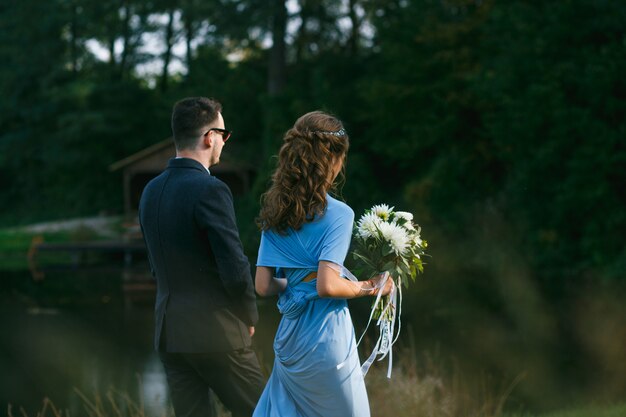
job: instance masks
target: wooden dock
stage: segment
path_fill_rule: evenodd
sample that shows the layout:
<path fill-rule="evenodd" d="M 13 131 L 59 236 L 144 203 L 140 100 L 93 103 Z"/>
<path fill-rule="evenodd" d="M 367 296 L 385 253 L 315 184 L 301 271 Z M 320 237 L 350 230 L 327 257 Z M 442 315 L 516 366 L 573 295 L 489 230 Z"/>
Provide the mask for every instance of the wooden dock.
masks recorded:
<path fill-rule="evenodd" d="M 98 254 L 119 255 L 123 257 L 123 265 L 127 267 L 132 265 L 134 258 L 138 256 L 144 257 L 146 253 L 146 246 L 142 240 L 113 240 L 91 241 L 69 242 L 45 242 L 41 236 L 37 236 L 32 240 L 30 248 L 28 252 L 28 261 L 30 270 L 35 280 L 43 279 L 45 276 L 44 272 L 39 268 L 38 259 L 41 254 L 50 253 L 66 253 L 70 255 L 70 260 L 69 265 L 63 265 L 72 268 L 77 268 L 81 267 L 88 254 Z"/>

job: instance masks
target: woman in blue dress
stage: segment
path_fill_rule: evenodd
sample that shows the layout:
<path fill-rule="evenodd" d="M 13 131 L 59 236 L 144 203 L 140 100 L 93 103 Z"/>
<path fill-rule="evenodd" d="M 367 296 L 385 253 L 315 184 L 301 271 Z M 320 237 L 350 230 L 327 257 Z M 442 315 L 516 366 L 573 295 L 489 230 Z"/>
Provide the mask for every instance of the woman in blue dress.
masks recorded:
<path fill-rule="evenodd" d="M 355 213 L 349 207 L 328 194 L 343 166 L 349 145 L 348 137 L 339 119 L 317 110 L 301 117 L 286 134 L 278 156 L 278 165 L 272 177 L 272 186 L 263 196 L 259 219 L 262 235 L 257 263 L 256 290 L 262 296 L 279 294 L 278 307 L 282 315 L 274 343 L 275 361 L 271 375 L 254 412 L 254 417 L 368 417 L 370 413 L 368 399 L 359 361 L 353 326 L 345 299 L 390 292 L 393 285 L 391 279 L 380 289 L 381 275 L 366 281 L 349 281 L 340 275 L 350 243 Z"/>

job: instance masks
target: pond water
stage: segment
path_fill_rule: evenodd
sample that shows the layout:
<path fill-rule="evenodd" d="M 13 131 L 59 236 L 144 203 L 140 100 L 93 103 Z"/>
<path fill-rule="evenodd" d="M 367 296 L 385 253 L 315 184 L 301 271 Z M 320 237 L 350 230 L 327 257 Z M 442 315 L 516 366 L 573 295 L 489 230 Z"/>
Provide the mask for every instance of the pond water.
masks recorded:
<path fill-rule="evenodd" d="M 507 408 L 515 410 L 546 410 L 564 407 L 576 402 L 614 401 L 626 395 L 626 352 L 623 342 L 626 338 L 626 308 L 623 302 L 626 291 L 612 288 L 599 292 L 581 291 L 565 304 L 550 304 L 513 286 L 509 277 L 506 285 L 482 276 L 480 280 L 453 273 L 448 276 L 440 271 L 436 279 L 422 281 L 406 293 L 403 308 L 403 331 L 395 358 L 415 354 L 421 372 L 449 373 L 455 381 L 463 379 L 470 386 L 482 386 L 497 393 L 505 391 L 517 380 L 507 396 Z M 106 394 L 112 392 L 118 401 L 125 404 L 124 394 L 136 402 L 142 398 L 147 416 L 162 416 L 169 403 L 166 381 L 161 363 L 152 348 L 154 289 L 140 281 L 128 282 L 129 272 L 111 267 L 79 270 L 48 271 L 44 280 L 35 283 L 28 272 L 0 272 L 0 410 L 12 404 L 15 415 L 20 415 L 19 407 L 23 407 L 28 416 L 35 416 L 47 396 L 57 407 L 69 410 L 71 415 L 82 415 L 86 399 L 108 401 Z M 265 371 L 269 372 L 273 359 L 272 342 L 279 318 L 274 298 L 259 301 L 260 319 L 254 339 L 255 348 Z M 357 300 L 350 303 L 357 334 L 363 329 L 368 315 L 369 300 Z"/>
<path fill-rule="evenodd" d="M 153 312 L 154 290 L 144 284 L 127 286 L 121 270 L 104 270 L 47 272 L 44 281 L 34 283 L 29 273 L 3 273 L 0 297 L 0 410 L 7 410 L 8 403 L 12 405 L 14 415 L 20 415 L 20 406 L 32 417 L 41 410 L 44 398 L 49 398 L 57 408 L 68 409 L 71 415 L 81 415 L 86 401 L 80 397 L 82 393 L 91 402 L 99 398 L 108 403 L 107 394 L 112 392 L 118 405 L 124 406 L 128 404 L 124 396 L 128 395 L 136 405 L 142 397 L 146 416 L 162 415 L 168 404 L 167 384 L 161 363 L 153 348 Z M 258 326 L 255 343 L 270 347 L 276 314 L 271 311 L 276 309 L 272 302 L 262 302 L 260 308 L 263 312 L 265 326 Z M 260 351 L 260 356 L 272 362 L 271 352 Z"/>

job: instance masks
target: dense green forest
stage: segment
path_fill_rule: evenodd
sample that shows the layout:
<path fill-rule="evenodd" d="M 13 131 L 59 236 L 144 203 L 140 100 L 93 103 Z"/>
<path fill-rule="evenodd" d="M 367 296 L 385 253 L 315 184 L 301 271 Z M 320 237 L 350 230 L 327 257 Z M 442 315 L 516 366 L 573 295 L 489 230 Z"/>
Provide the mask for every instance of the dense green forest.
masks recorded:
<path fill-rule="evenodd" d="M 468 321 L 481 322 L 489 311 L 500 318 L 499 323 L 481 323 L 521 335 L 513 341 L 497 340 L 487 332 L 477 334 L 488 347 L 475 345 L 475 356 L 495 354 L 505 342 L 515 346 L 520 357 L 542 350 L 552 352 L 541 359 L 544 373 L 532 376 L 519 395 L 539 399 L 558 374 L 592 395 L 619 396 L 626 388 L 623 350 L 612 340 L 626 335 L 624 321 L 613 318 L 625 309 L 611 294 L 625 294 L 626 259 L 626 89 L 626 2 L 597 0 L 343 0 L 114 0 L 7 0 L 0 7 L 0 225 L 9 226 L 38 221 L 122 211 L 121 177 L 107 170 L 110 164 L 168 137 L 171 105 L 184 96 L 212 96 L 222 101 L 227 128 L 235 131 L 229 151 L 259 168 L 252 193 L 237 202 L 243 240 L 252 255 L 258 238 L 253 221 L 283 133 L 302 113 L 320 108 L 340 116 L 352 138 L 343 196 L 357 213 L 381 201 L 414 213 L 433 249 L 421 291 L 446 295 L 447 300 L 422 299 L 406 313 L 431 317 L 420 326 L 423 332 L 447 325 L 462 334 Z M 571 356 L 560 354 L 562 343 L 573 347 Z M 492 357 L 493 368 L 504 366 Z"/>
<path fill-rule="evenodd" d="M 541 272 L 572 278 L 590 273 L 615 280 L 626 267 L 626 254 L 618 230 L 626 227 L 625 146 L 626 72 L 625 35 L 626 7 L 619 2 L 575 0 L 559 2 L 519 1 L 399 1 L 355 0 L 341 2 L 324 0 L 156 1 L 23 0 L 6 2 L 1 8 L 0 145 L 1 221 L 3 225 L 121 210 L 120 179 L 106 169 L 113 162 L 168 136 L 171 103 L 187 95 L 208 95 L 220 99 L 240 145 L 238 157 L 253 161 L 261 170 L 259 188 L 266 186 L 268 169 L 283 132 L 299 114 L 320 107 L 341 116 L 353 139 L 345 197 L 357 210 L 380 200 L 409 207 L 449 233 L 473 233 L 476 212 L 495 211 L 514 227 L 526 252 Z M 94 54 L 90 43 L 109 53 L 107 59 Z M 154 70 L 143 77 L 136 69 L 150 65 Z M 175 60 L 182 69 L 177 73 L 169 70 Z M 176 54 L 174 44 L 185 45 Z"/>

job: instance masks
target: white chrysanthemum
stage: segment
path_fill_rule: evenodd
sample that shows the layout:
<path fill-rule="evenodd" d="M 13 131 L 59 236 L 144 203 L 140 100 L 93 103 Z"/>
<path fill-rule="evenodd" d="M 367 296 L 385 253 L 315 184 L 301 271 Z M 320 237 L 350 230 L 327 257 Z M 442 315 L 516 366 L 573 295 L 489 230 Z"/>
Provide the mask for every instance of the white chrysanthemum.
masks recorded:
<path fill-rule="evenodd" d="M 410 231 L 414 231 L 416 230 L 411 221 L 408 221 L 401 226 Z"/>
<path fill-rule="evenodd" d="M 407 222 L 411 222 L 413 219 L 413 214 L 409 212 L 401 211 L 396 211 L 395 213 L 395 217 L 400 218 L 407 220 Z"/>
<path fill-rule="evenodd" d="M 393 218 L 394 218 L 393 222 L 399 224 L 406 229 L 412 232 L 416 230 L 412 222 L 413 216 L 410 212 L 399 211 L 393 213 Z"/>
<path fill-rule="evenodd" d="M 397 255 L 401 255 L 407 248 L 410 242 L 409 237 L 406 231 L 400 226 L 396 224 L 392 223 L 380 222 L 379 228 L 382 234 L 384 239 L 389 242 L 390 245 Z"/>
<path fill-rule="evenodd" d="M 385 204 L 379 204 L 381 205 L 376 205 L 372 207 L 371 212 L 375 214 L 377 216 L 385 221 L 388 221 L 393 208 Z"/>
<path fill-rule="evenodd" d="M 381 222 L 380 218 L 373 213 L 369 213 L 363 215 L 358 222 L 357 229 L 359 236 L 365 238 L 372 237 L 376 237 L 378 233 L 378 226 Z"/>

